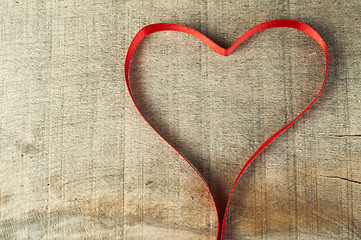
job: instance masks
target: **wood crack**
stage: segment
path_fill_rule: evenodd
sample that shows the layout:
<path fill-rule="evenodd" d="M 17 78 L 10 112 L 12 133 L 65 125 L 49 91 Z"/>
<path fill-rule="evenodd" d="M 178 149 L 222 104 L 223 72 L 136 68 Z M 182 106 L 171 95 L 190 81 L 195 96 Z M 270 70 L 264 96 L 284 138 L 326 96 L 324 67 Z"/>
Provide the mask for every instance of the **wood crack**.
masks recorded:
<path fill-rule="evenodd" d="M 323 176 L 329 178 L 339 179 L 347 181 L 358 184 L 361 184 L 361 181 L 354 180 L 343 177 L 335 176 Z"/>
<path fill-rule="evenodd" d="M 341 135 L 335 135 L 335 137 L 361 137 L 361 134 L 343 134 Z"/>

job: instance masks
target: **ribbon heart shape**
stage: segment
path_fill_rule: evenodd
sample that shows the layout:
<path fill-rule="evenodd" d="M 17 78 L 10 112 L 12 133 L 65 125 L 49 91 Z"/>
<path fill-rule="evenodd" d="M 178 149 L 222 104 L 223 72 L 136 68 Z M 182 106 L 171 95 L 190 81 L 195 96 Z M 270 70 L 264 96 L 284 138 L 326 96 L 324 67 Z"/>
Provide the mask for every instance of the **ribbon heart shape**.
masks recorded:
<path fill-rule="evenodd" d="M 150 127 L 182 157 L 199 176 L 207 188 L 209 193 L 213 200 L 214 204 L 216 210 L 218 209 L 213 196 L 207 184 L 200 174 L 190 162 L 183 156 L 163 137 L 152 127 L 142 114 L 135 101 L 130 87 L 129 74 L 129 68 L 133 54 L 139 43 L 148 35 L 156 32 L 165 31 L 172 31 L 183 32 L 194 36 L 207 45 L 212 50 L 224 56 L 228 56 L 244 41 L 251 36 L 261 31 L 272 28 L 281 27 L 293 28 L 302 31 L 311 37 L 320 45 L 324 52 L 326 59 L 326 68 L 323 83 L 317 95 L 307 107 L 295 118 L 276 132 L 263 143 L 252 155 L 247 161 L 240 171 L 232 187 L 223 216 L 219 216 L 219 212 L 217 211 L 218 215 L 218 232 L 217 239 L 224 240 L 225 224 L 227 211 L 228 209 L 231 197 L 236 185 L 242 174 L 252 161 L 272 142 L 287 129 L 305 113 L 317 99 L 321 93 L 326 81 L 328 69 L 329 61 L 328 51 L 325 42 L 317 32 L 305 23 L 299 21 L 287 19 L 276 19 L 278 20 L 273 20 L 262 23 L 252 28 L 243 34 L 232 46 L 227 49 L 221 47 L 215 43 L 203 34 L 191 28 L 182 25 L 169 23 L 157 23 L 146 26 L 139 31 L 134 38 L 131 43 L 128 50 L 125 61 L 125 77 L 126 83 L 130 96 L 139 112 L 144 119 L 150 126 Z M 224 220 L 220 223 L 220 219 Z"/>

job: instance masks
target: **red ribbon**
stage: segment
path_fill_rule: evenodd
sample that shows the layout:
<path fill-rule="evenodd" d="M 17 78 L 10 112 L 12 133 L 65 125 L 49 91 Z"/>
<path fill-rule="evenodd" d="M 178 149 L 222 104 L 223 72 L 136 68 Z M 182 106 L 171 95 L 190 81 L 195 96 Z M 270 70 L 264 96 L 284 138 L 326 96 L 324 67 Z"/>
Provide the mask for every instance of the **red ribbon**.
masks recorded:
<path fill-rule="evenodd" d="M 314 39 L 321 47 L 325 53 L 326 61 L 325 77 L 324 78 L 323 83 L 317 95 L 307 107 L 295 118 L 276 132 L 259 147 L 247 161 L 239 173 L 234 183 L 231 191 L 228 200 L 223 217 L 223 222 L 220 224 L 220 217 L 218 212 L 217 218 L 218 224 L 218 236 L 222 240 L 224 240 L 224 235 L 226 216 L 232 194 L 238 181 L 242 174 L 252 161 L 272 142 L 306 112 L 316 100 L 319 96 L 324 86 L 327 75 L 329 62 L 328 51 L 325 43 L 321 37 L 316 31 L 306 24 L 295 20 L 283 19 L 279 19 L 262 23 L 252 28 L 246 32 L 228 49 L 224 49 L 215 43 L 203 34 L 191 28 L 181 25 L 169 23 L 157 23 L 146 26 L 139 31 L 134 38 L 131 43 L 128 50 L 125 62 L 125 77 L 128 90 L 131 97 L 137 109 L 144 119 L 160 137 L 170 145 L 192 168 L 202 180 L 207 188 L 209 193 L 212 198 L 216 211 L 218 209 L 213 196 L 207 184 L 200 174 L 190 162 L 183 156 L 165 139 L 154 129 L 144 117 L 137 105 L 131 91 L 129 79 L 129 68 L 132 56 L 139 43 L 148 35 L 160 31 L 175 31 L 187 33 L 194 36 L 206 44 L 212 50 L 224 56 L 227 56 L 233 52 L 244 40 L 257 33 L 264 30 L 277 27 L 285 27 L 297 29 L 305 33 Z"/>

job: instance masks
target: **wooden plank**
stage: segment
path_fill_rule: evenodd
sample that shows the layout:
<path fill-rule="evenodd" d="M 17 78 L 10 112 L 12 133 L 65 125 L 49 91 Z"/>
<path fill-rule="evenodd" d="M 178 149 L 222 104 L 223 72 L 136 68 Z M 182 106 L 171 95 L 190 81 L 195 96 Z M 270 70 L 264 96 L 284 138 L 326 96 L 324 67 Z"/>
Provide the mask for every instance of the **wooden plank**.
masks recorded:
<path fill-rule="evenodd" d="M 285 2 L 263 1 L 199 1 L 193 2 L 151 1 L 43 1 L 0 1 L 0 47 L 0 239 L 215 239 L 217 232 L 217 215 L 211 198 L 201 180 L 177 154 L 157 136 L 138 114 L 125 89 L 123 65 L 127 48 L 137 31 L 145 25 L 158 22 L 170 22 L 187 25 L 200 31 L 224 47 L 230 46 L 243 32 L 259 23 L 276 18 L 293 18 L 309 24 L 324 37 L 330 52 L 330 72 L 324 92 L 308 113 L 263 152 L 248 169 L 236 189 L 227 220 L 226 239 L 360 239 L 361 226 L 360 151 L 361 130 L 360 69 L 360 30 L 357 25 L 361 8 L 359 1 L 289 1 Z M 214 193 L 217 204 L 224 205 L 236 175 L 247 159 L 265 139 L 303 110 L 317 93 L 321 83 L 325 63 L 320 47 L 307 36 L 293 29 L 270 29 L 252 37 L 228 57 L 218 55 L 191 36 L 173 32 L 157 33 L 146 38 L 137 50 L 131 66 L 132 87 L 142 111 L 155 128 L 179 150 L 198 169 Z"/>

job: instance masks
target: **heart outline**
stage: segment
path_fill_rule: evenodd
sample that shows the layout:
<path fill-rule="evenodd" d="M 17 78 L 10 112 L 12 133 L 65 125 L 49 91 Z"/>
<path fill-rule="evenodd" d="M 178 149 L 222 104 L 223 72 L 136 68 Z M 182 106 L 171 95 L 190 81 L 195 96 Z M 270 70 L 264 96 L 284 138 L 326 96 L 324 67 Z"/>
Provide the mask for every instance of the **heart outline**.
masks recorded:
<path fill-rule="evenodd" d="M 217 214 L 217 238 L 224 240 L 224 234 L 227 210 L 229 206 L 232 194 L 242 174 L 250 164 L 265 148 L 302 116 L 313 104 L 317 99 L 321 93 L 325 84 L 328 72 L 329 60 L 328 50 L 326 44 L 320 35 L 308 25 L 300 21 L 288 19 L 276 19 L 259 24 L 247 31 L 240 37 L 227 49 L 223 48 L 201 33 L 189 27 L 182 25 L 170 23 L 157 23 L 145 26 L 140 30 L 133 39 L 128 49 L 125 61 L 125 78 L 128 91 L 133 102 L 136 108 L 142 117 L 155 132 L 179 154 L 198 175 L 205 185 L 213 201 Z M 208 185 L 196 168 L 174 147 L 149 123 L 141 112 L 134 98 L 130 87 L 129 74 L 129 69 L 132 57 L 135 50 L 139 44 L 146 36 L 156 32 L 165 31 L 172 31 L 183 32 L 192 35 L 200 40 L 204 43 L 211 49 L 217 53 L 224 56 L 228 56 L 244 41 L 248 38 L 257 33 L 264 30 L 278 27 L 284 27 L 297 29 L 305 33 L 311 37 L 320 45 L 324 52 L 326 59 L 325 76 L 321 87 L 317 95 L 305 109 L 296 117 L 291 121 L 277 131 L 262 144 L 251 156 L 243 166 L 235 180 L 228 198 L 223 216 L 223 220 L 220 226 L 220 218 L 217 205 Z"/>

